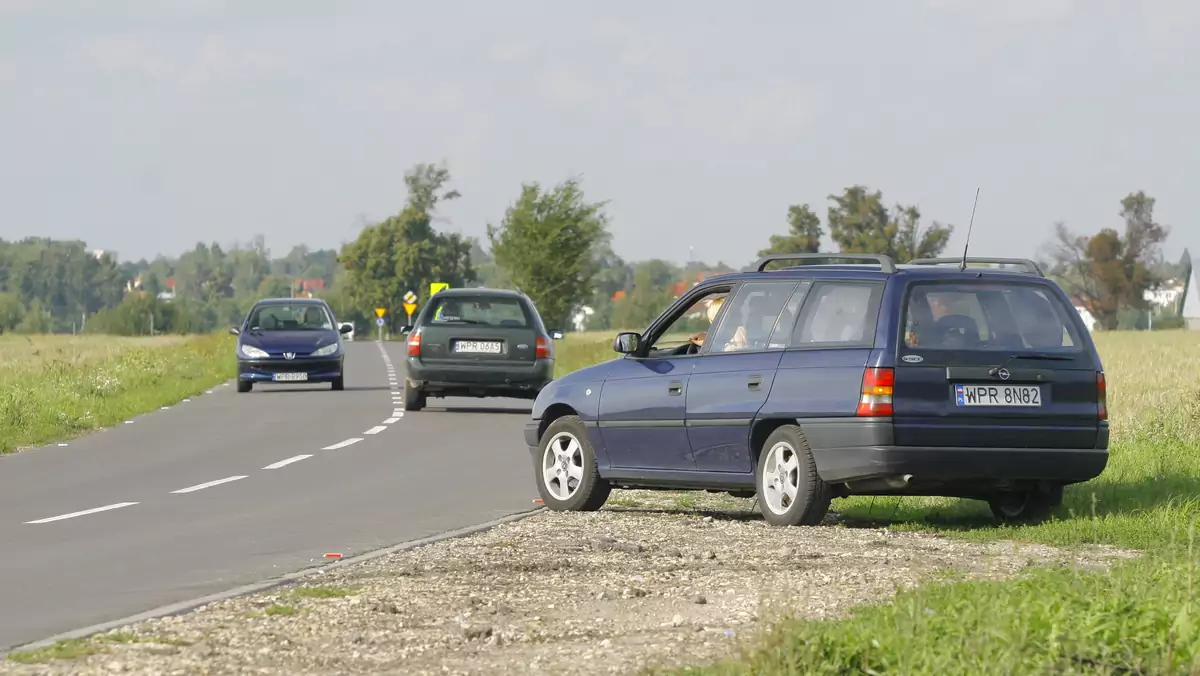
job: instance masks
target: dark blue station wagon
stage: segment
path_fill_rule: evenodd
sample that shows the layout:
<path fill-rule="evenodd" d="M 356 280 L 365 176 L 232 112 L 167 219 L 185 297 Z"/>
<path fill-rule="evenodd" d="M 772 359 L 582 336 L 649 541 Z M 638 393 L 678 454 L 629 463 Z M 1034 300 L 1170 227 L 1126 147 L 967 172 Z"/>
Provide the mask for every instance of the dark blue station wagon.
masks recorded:
<path fill-rule="evenodd" d="M 919 495 L 986 500 L 999 521 L 1042 520 L 1061 505 L 1063 486 L 1097 477 L 1107 465 L 1109 433 L 1103 367 L 1087 329 L 1060 287 L 1044 277 L 1035 263 L 1017 258 L 920 259 L 900 266 L 886 256 L 850 254 L 769 255 L 748 271 L 708 279 L 684 294 L 642 333 L 618 333 L 613 348 L 624 356 L 554 379 L 537 397 L 525 435 L 532 454 L 537 485 L 545 505 L 556 510 L 600 509 L 612 488 L 699 489 L 757 498 L 766 521 L 776 525 L 818 524 L 834 498 L 852 495 Z M 767 270 L 781 261 L 809 263 Z"/>

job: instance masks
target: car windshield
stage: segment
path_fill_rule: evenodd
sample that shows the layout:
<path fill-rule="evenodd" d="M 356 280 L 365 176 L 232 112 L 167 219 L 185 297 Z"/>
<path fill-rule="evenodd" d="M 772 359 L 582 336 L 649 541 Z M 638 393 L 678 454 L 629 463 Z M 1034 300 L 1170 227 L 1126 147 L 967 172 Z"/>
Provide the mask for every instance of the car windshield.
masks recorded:
<path fill-rule="evenodd" d="M 441 299 L 437 299 L 429 324 L 472 324 L 521 328 L 528 328 L 531 324 L 520 299 L 505 297 L 448 297 Z"/>
<path fill-rule="evenodd" d="M 1039 351 L 1076 352 L 1081 349 L 1082 342 L 1068 313 L 1075 311 L 1041 285 L 1017 282 L 957 283 L 939 282 L 914 284 L 908 298 L 905 323 L 905 345 L 910 348 L 928 349 L 997 351 L 1030 349 Z"/>
<path fill-rule="evenodd" d="M 333 330 L 333 322 L 327 311 L 321 305 L 310 303 L 298 304 L 273 304 L 261 305 L 253 310 L 247 323 L 249 330 L 262 331 L 280 331 Z"/>

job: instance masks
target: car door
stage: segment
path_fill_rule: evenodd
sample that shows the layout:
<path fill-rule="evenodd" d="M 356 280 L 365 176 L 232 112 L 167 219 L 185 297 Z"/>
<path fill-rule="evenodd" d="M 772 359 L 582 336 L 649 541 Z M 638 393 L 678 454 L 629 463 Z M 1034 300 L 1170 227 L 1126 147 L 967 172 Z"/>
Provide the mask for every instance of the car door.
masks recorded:
<path fill-rule="evenodd" d="M 749 441 L 751 426 L 771 391 L 776 371 L 810 282 L 792 279 L 745 283 L 741 286 L 692 370 L 685 406 L 685 424 L 693 457 L 698 471 L 744 473 L 753 472 Z M 746 341 L 738 340 L 740 328 Z"/>
<path fill-rule="evenodd" d="M 648 345 L 637 353 L 614 362 L 601 390 L 598 414 L 600 433 L 611 468 L 619 469 L 691 471 L 695 469 L 685 422 L 685 404 L 692 371 L 699 354 L 672 354 L 670 349 L 653 349 L 669 346 L 695 328 L 694 317 L 706 301 L 727 294 L 729 287 L 687 294 L 670 308 L 645 334 Z"/>

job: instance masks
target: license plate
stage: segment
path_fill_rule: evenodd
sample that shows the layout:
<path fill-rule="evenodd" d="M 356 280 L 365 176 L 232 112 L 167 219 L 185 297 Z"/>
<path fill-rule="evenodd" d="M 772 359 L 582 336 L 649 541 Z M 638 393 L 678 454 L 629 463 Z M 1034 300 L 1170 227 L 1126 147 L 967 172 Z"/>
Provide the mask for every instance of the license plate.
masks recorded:
<path fill-rule="evenodd" d="M 500 354 L 502 346 L 501 342 L 491 341 L 457 341 L 455 344 L 455 352 L 462 353 L 471 353 Z"/>
<path fill-rule="evenodd" d="M 1003 385 L 969 385 L 959 384 L 954 386 L 956 405 L 960 407 L 971 406 L 1039 407 L 1042 405 L 1041 390 L 1039 386 Z"/>
<path fill-rule="evenodd" d="M 305 372 L 286 372 L 284 373 L 277 373 L 273 374 L 273 380 L 286 382 L 307 381 L 309 375 Z"/>

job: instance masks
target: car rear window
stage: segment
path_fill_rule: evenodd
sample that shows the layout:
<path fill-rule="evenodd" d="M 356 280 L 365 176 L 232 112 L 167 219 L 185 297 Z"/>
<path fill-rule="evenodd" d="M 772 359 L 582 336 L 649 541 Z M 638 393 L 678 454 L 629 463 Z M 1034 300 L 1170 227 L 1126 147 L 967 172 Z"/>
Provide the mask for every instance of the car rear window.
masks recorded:
<path fill-rule="evenodd" d="M 520 328 L 530 328 L 530 320 L 521 301 L 515 298 L 477 297 L 450 297 L 437 300 L 429 324 L 471 324 Z"/>
<path fill-rule="evenodd" d="M 962 350 L 999 350 L 1080 351 L 1082 343 L 1069 314 L 1073 309 L 1043 286 L 1019 282 L 955 283 L 917 283 L 911 287 L 906 305 L 904 343 L 908 348 Z"/>

